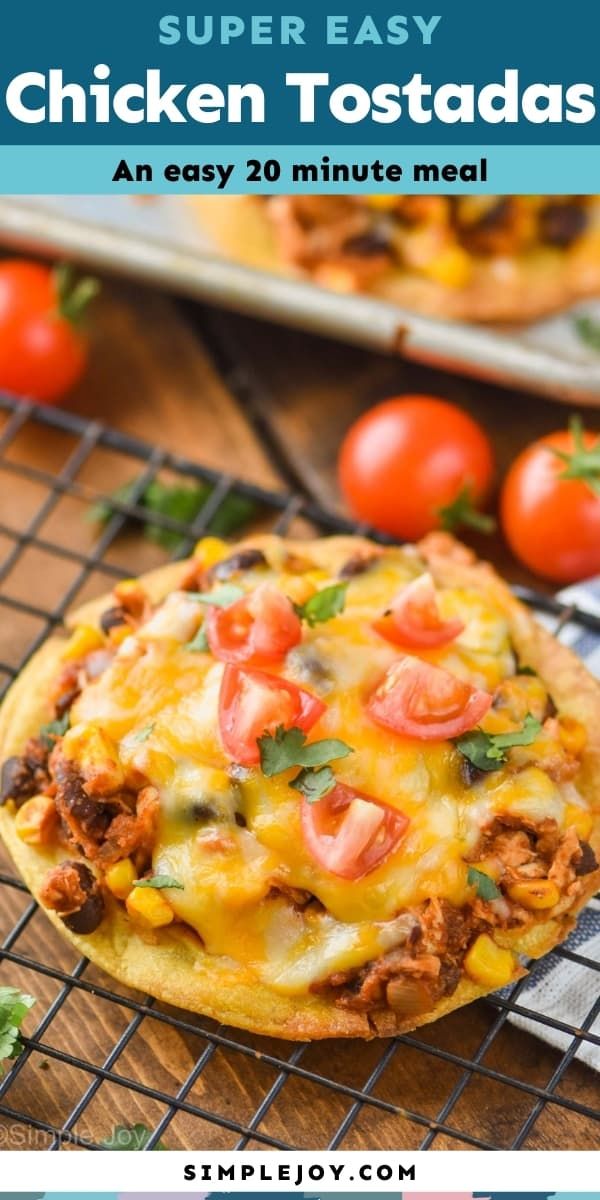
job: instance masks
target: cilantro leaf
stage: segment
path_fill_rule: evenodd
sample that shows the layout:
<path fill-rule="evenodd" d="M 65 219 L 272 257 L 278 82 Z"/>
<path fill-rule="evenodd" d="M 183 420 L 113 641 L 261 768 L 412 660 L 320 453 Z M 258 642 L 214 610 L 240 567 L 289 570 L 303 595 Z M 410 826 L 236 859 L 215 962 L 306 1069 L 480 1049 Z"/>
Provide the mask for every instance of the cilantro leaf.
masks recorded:
<path fill-rule="evenodd" d="M 588 314 L 582 314 L 577 316 L 573 319 L 573 323 L 575 330 L 583 343 L 594 350 L 600 352 L 600 321 L 596 320 Z"/>
<path fill-rule="evenodd" d="M 326 765 L 318 769 L 310 767 L 304 768 L 290 782 L 290 786 L 296 790 L 300 791 L 309 802 L 313 803 L 325 796 L 336 786 L 336 780 L 330 766 Z"/>
<path fill-rule="evenodd" d="M 536 672 L 533 668 L 528 665 L 524 664 L 517 664 L 516 675 L 536 677 Z"/>
<path fill-rule="evenodd" d="M 148 878 L 140 879 L 134 881 L 134 886 L 144 888 L 152 888 L 157 890 L 161 890 L 169 888 L 184 890 L 184 885 L 172 876 L 166 875 L 157 875 Z"/>
<path fill-rule="evenodd" d="M 460 752 L 479 770 L 490 771 L 497 769 L 506 762 L 508 749 L 514 746 L 528 745 L 534 742 L 541 729 L 541 723 L 528 712 L 521 729 L 501 734 L 487 734 L 482 730 L 476 729 L 456 739 L 455 744 Z"/>
<path fill-rule="evenodd" d="M 151 1131 L 142 1123 L 137 1123 L 133 1125 L 115 1125 L 109 1137 L 102 1142 L 103 1147 L 107 1149 L 129 1151 L 144 1150 L 151 1136 Z M 152 1148 L 155 1150 L 164 1151 L 168 1148 L 160 1141 Z"/>
<path fill-rule="evenodd" d="M 23 1048 L 19 1036 L 21 1024 L 27 1012 L 35 1003 L 35 999 L 30 995 L 23 993 L 16 987 L 6 986 L 0 988 L 0 1075 L 3 1074 L 2 1062 L 17 1057 Z"/>
<path fill-rule="evenodd" d="M 209 646 L 206 631 L 204 625 L 201 625 L 193 639 L 191 641 L 184 645 L 184 649 L 191 652 L 206 652 L 209 650 Z"/>
<path fill-rule="evenodd" d="M 68 710 L 63 716 L 47 723 L 42 726 L 39 731 L 39 736 L 41 740 L 48 749 L 52 749 L 54 743 L 57 738 L 63 736 L 69 728 L 70 724 L 70 718 Z"/>
<path fill-rule="evenodd" d="M 325 622 L 344 611 L 348 582 L 343 582 L 330 585 L 313 594 L 304 604 L 294 606 L 298 616 L 306 621 L 312 627 L 321 622 Z"/>
<path fill-rule="evenodd" d="M 324 767 L 330 760 L 344 757 L 353 752 L 351 747 L 339 739 L 323 739 L 306 745 L 306 734 L 296 726 L 289 729 L 279 725 L 273 735 L 265 733 L 258 740 L 260 754 L 261 768 L 265 776 L 271 777 L 295 766 L 306 768 Z"/>
<path fill-rule="evenodd" d="M 86 520 L 104 526 L 118 510 L 118 506 L 132 504 L 147 510 L 149 514 L 155 513 L 169 517 L 185 525 L 193 523 L 213 491 L 213 485 L 206 482 L 191 484 L 167 484 L 158 479 L 151 481 L 137 498 L 138 479 L 133 479 L 115 489 L 108 497 L 97 502 L 86 512 Z M 254 518 L 258 511 L 256 502 L 230 491 L 223 500 L 218 509 L 206 526 L 206 532 L 218 536 L 227 536 Z M 177 531 L 168 529 L 147 519 L 143 524 L 143 535 L 148 539 L 170 550 L 177 550 L 184 536 Z M 131 517 L 131 523 L 140 522 L 141 518 Z"/>
<path fill-rule="evenodd" d="M 469 865 L 467 876 L 468 885 L 476 887 L 478 897 L 486 901 L 494 900 L 501 896 L 501 892 L 492 878 L 488 875 Z"/>
<path fill-rule="evenodd" d="M 140 730 L 133 734 L 131 740 L 136 743 L 140 743 L 145 742 L 152 733 L 156 724 L 152 722 Z"/>
<path fill-rule="evenodd" d="M 188 592 L 187 597 L 200 603 L 217 607 L 227 608 L 236 601 L 244 596 L 244 590 L 235 584 L 224 584 L 213 592 Z"/>
<path fill-rule="evenodd" d="M 306 738 L 305 733 L 296 726 L 286 730 L 284 726 L 278 726 L 273 734 L 265 733 L 257 740 L 260 754 L 261 770 L 266 777 L 271 777 L 278 774 L 295 765 L 300 765 L 298 758 L 302 751 Z"/>

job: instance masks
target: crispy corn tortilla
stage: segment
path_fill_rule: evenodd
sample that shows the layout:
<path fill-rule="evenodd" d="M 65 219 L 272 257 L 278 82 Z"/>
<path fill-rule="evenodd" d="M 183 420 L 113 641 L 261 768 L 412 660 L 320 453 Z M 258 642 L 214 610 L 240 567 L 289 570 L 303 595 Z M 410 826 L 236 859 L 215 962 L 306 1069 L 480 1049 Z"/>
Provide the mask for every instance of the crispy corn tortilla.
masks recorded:
<path fill-rule="evenodd" d="M 197 935 L 182 926 L 171 926 L 144 934 L 132 925 L 123 906 L 109 900 L 106 918 L 92 935 L 73 935 L 52 910 L 46 915 L 78 951 L 123 984 L 150 994 L 162 1001 L 260 1034 L 298 1040 L 343 1037 L 390 1036 L 430 1022 L 486 994 L 488 990 L 463 977 L 455 992 L 419 1018 L 402 1019 L 390 1010 L 365 1014 L 342 1009 L 325 995 L 283 996 L 264 985 L 244 967 L 227 958 L 207 955 Z M 590 842 L 600 858 L 600 687 L 573 653 L 542 629 L 487 564 L 468 565 L 450 552 L 429 551 L 426 543 L 421 547 L 439 584 L 474 586 L 500 600 L 508 616 L 512 637 L 519 656 L 537 671 L 560 708 L 585 724 L 589 739 L 583 762 L 585 795 L 595 797 L 595 824 Z M 63 637 L 54 636 L 35 654 L 11 688 L 0 711 L 0 759 L 21 753 L 26 742 L 54 715 L 45 697 L 60 665 Z M 585 878 L 585 889 L 575 908 L 563 916 L 535 924 L 519 936 L 512 932 L 497 940 L 526 956 L 539 958 L 564 939 L 574 923 L 576 913 L 600 887 L 600 869 Z M 15 831 L 13 814 L 7 806 L 0 808 L 0 832 L 26 882 L 36 898 L 48 867 L 66 857 L 65 850 L 43 851 L 22 842 Z M 286 549 L 326 567 L 332 573 L 359 550 L 372 551 L 373 544 L 356 536 L 285 542 Z M 177 586 L 187 564 L 169 564 L 141 578 L 146 589 L 155 603 Z M 112 600 L 106 595 L 71 613 L 66 626 L 96 620 Z M 275 553 L 282 541 L 272 535 L 257 535 L 233 547 L 233 552 L 247 545 Z"/>
<path fill-rule="evenodd" d="M 600 294 L 600 239 L 596 239 L 591 253 L 588 239 L 566 252 L 546 246 L 515 257 L 473 258 L 474 267 L 471 281 L 464 287 L 447 287 L 410 270 L 389 269 L 364 290 L 373 297 L 434 317 L 467 321 L 526 322 L 559 310 L 578 300 Z M 224 254 L 248 266 L 272 273 L 306 279 L 311 275 L 285 262 L 278 250 L 276 235 L 269 221 L 264 203 L 256 196 L 188 196 L 204 229 Z"/>

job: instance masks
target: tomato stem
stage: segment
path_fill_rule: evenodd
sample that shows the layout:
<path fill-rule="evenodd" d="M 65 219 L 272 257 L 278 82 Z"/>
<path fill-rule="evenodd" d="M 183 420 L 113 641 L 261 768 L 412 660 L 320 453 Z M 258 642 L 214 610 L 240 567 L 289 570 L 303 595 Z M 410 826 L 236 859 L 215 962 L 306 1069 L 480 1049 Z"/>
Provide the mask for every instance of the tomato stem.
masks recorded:
<path fill-rule="evenodd" d="M 454 500 L 447 505 L 440 507 L 437 511 L 443 529 L 451 532 L 460 527 L 468 527 L 486 534 L 492 533 L 496 528 L 496 520 L 489 514 L 483 513 L 476 508 L 473 502 L 472 487 L 466 483 L 457 494 Z"/>
<path fill-rule="evenodd" d="M 58 303 L 58 314 L 75 326 L 80 323 L 90 303 L 98 294 L 100 290 L 100 284 L 98 280 L 92 277 L 86 277 L 76 280 L 74 270 L 71 264 L 61 263 L 56 266 L 53 273 Z"/>
<path fill-rule="evenodd" d="M 559 474 L 558 478 L 567 480 L 572 479 L 580 480 L 587 484 L 595 496 L 600 496 L 600 436 L 590 448 L 585 445 L 583 424 L 580 416 L 576 415 L 572 417 L 569 423 L 569 428 L 573 441 L 574 450 L 570 453 L 551 446 L 552 453 L 566 466 Z"/>

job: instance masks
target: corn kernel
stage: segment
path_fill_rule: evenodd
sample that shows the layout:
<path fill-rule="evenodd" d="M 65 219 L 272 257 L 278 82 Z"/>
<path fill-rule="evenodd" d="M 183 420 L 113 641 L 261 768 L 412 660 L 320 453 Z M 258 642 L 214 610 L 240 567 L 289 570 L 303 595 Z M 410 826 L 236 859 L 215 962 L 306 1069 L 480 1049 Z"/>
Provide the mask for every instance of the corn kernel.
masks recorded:
<path fill-rule="evenodd" d="M 355 292 L 357 284 L 355 272 L 350 269 L 337 264 L 324 263 L 315 270 L 315 278 L 321 286 L 346 294 Z"/>
<path fill-rule="evenodd" d="M 480 934 L 465 955 L 464 966 L 469 976 L 477 983 L 489 988 L 499 988 L 509 983 L 515 974 L 516 960 L 511 950 L 501 948 L 488 934 Z"/>
<path fill-rule="evenodd" d="M 132 628 L 128 623 L 124 623 L 111 628 L 108 633 L 108 640 L 111 646 L 120 646 L 124 640 L 132 634 Z"/>
<path fill-rule="evenodd" d="M 512 900 L 529 910 L 535 911 L 553 908 L 559 902 L 560 894 L 558 887 L 552 880 L 543 878 L 539 879 L 523 880 L 515 882 L 508 887 L 508 894 Z"/>
<path fill-rule="evenodd" d="M 300 605 L 304 604 L 316 592 L 316 587 L 307 579 L 300 575 L 284 574 L 280 576 L 278 583 L 280 588 L 293 603 Z"/>
<path fill-rule="evenodd" d="M 497 203 L 497 197 L 493 195 L 466 195 L 457 198 L 457 205 L 461 224 L 473 224 L 479 222 Z"/>
<path fill-rule="evenodd" d="M 20 839 L 27 844 L 34 845 L 44 844 L 50 841 L 58 822 L 54 800 L 50 797 L 41 794 L 31 797 L 17 810 L 15 818 L 15 829 Z"/>
<path fill-rule="evenodd" d="M 422 265 L 420 269 L 430 278 L 444 286 L 453 287 L 463 287 L 469 280 L 472 268 L 470 256 L 458 245 L 449 247 L 440 253 L 433 256 L 427 263 Z"/>
<path fill-rule="evenodd" d="M 106 873 L 105 878 L 106 883 L 111 892 L 120 900 L 126 900 L 132 890 L 134 882 L 137 876 L 136 871 L 131 859 L 127 858 L 119 861 L 109 868 Z"/>
<path fill-rule="evenodd" d="M 148 597 L 142 585 L 138 579 L 131 578 L 119 581 L 113 589 L 113 594 L 117 603 L 123 607 L 126 611 L 135 617 L 141 616 L 147 603 Z"/>
<path fill-rule="evenodd" d="M 574 804 L 568 804 L 565 809 L 564 820 L 565 827 L 574 827 L 579 838 L 583 841 L 588 841 L 593 828 L 593 818 L 591 813 L 586 809 Z"/>
<path fill-rule="evenodd" d="M 114 589 L 114 593 L 119 599 L 123 599 L 132 594 L 136 594 L 140 586 L 139 579 L 133 577 L 119 580 Z"/>
<path fill-rule="evenodd" d="M 214 537 L 205 537 L 198 541 L 194 549 L 194 558 L 198 559 L 204 568 L 208 568 L 221 561 L 226 558 L 230 551 L 228 544 L 220 538 Z"/>
<path fill-rule="evenodd" d="M 366 196 L 369 207 L 383 211 L 392 211 L 397 207 L 397 195 L 379 194 L 375 194 Z"/>
<path fill-rule="evenodd" d="M 561 743 L 570 755 L 577 757 L 581 754 L 585 747 L 587 739 L 586 731 L 583 725 L 577 720 L 569 716 L 561 716 L 559 719 L 559 738 Z"/>
<path fill-rule="evenodd" d="M 63 660 L 74 660 L 82 658 L 88 654 L 104 645 L 104 639 L 100 630 L 90 625 L 80 625 L 75 630 L 67 642 L 62 654 Z"/>
<path fill-rule="evenodd" d="M 134 887 L 127 897 L 126 902 L 127 911 L 132 918 L 151 928 L 157 928 L 170 924 L 174 918 L 173 910 L 168 902 L 159 890 L 151 888 Z"/>
<path fill-rule="evenodd" d="M 111 737 L 95 724 L 81 722 L 71 727 L 65 734 L 62 741 L 61 750 L 64 757 L 76 760 L 84 776 L 88 793 L 92 795 L 108 796 L 120 790 L 125 785 L 125 778 L 116 744 Z"/>

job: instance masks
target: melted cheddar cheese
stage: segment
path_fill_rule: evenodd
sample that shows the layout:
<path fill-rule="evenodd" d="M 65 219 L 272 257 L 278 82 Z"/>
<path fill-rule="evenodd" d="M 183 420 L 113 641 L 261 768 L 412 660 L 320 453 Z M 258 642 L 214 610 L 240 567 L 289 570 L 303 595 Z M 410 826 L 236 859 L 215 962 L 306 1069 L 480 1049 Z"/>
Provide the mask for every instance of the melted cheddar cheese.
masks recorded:
<path fill-rule="evenodd" d="M 327 706 L 308 739 L 341 738 L 354 752 L 336 764 L 336 779 L 400 810 L 410 819 L 406 835 L 382 863 L 361 879 L 347 880 L 322 869 L 312 856 L 301 833 L 299 793 L 288 786 L 293 770 L 267 779 L 259 766 L 238 767 L 224 750 L 219 733 L 218 704 L 224 665 L 208 653 L 187 648 L 203 621 L 205 607 L 185 592 L 175 592 L 119 646 L 108 668 L 86 686 L 71 708 L 71 729 L 63 740 L 63 753 L 84 764 L 98 731 L 109 741 L 117 765 L 131 789 L 151 784 L 160 794 L 159 832 L 152 858 L 153 873 L 175 877 L 184 887 L 165 893 L 177 917 L 198 932 L 208 953 L 228 957 L 280 992 L 302 993 L 332 974 L 360 967 L 406 940 L 407 911 L 436 896 L 463 906 L 471 893 L 467 883 L 468 859 L 495 814 L 508 813 L 538 820 L 551 817 L 564 826 L 566 804 L 585 806 L 572 784 L 561 786 L 536 764 L 537 745 L 520 748 L 520 770 L 508 765 L 482 778 L 475 789 L 464 781 L 458 749 L 451 743 L 402 738 L 369 720 L 364 704 L 401 651 L 374 632 L 373 621 L 385 611 L 400 588 L 425 570 L 414 551 L 397 549 L 386 552 L 348 582 L 344 612 L 312 628 L 304 624 L 302 640 L 279 666 L 268 669 L 317 695 Z M 450 645 L 418 655 L 492 694 L 516 669 L 504 611 L 474 589 L 441 588 L 437 595 L 443 617 L 460 617 L 465 629 Z M 236 582 L 247 591 L 267 579 L 288 595 L 303 582 L 310 591 L 334 581 L 321 569 L 291 574 L 284 560 L 237 574 Z M 491 709 L 482 724 L 493 733 L 514 727 L 505 713 Z M 304 908 L 292 902 L 293 889 L 302 889 L 321 902 Z"/>

